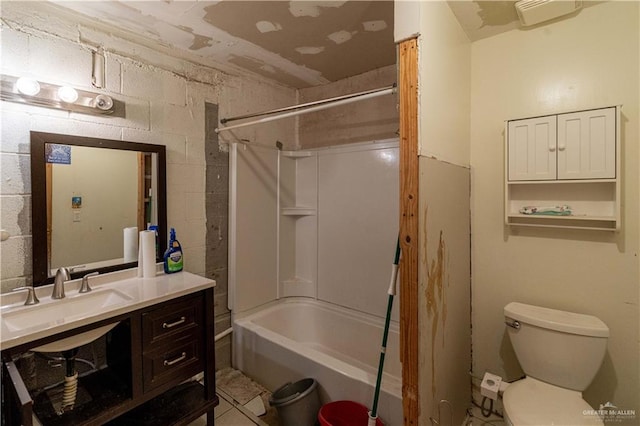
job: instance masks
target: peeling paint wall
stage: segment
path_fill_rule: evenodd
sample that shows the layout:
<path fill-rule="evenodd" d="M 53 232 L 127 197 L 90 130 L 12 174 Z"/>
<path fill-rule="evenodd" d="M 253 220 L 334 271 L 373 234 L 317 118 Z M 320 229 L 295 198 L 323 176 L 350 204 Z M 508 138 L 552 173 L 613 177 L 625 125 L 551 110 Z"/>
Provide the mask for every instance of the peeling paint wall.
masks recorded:
<path fill-rule="evenodd" d="M 453 410 L 453 424 L 462 424 L 469 403 L 470 389 L 468 370 L 471 363 L 470 273 L 470 169 L 421 156 L 419 162 L 420 187 L 419 192 L 419 285 L 418 321 L 420 325 L 419 336 L 419 379 L 421 424 L 431 424 L 429 417 L 448 425 L 450 412 L 448 407 L 437 408 L 440 400 L 448 400 Z M 439 418 L 439 412 L 447 418 Z"/>
<path fill-rule="evenodd" d="M 420 2 L 421 34 L 419 38 L 419 120 L 420 132 L 419 155 L 432 157 L 455 164 L 469 166 L 469 147 L 470 87 L 470 76 L 471 72 L 470 53 L 471 43 L 445 1 Z"/>
<path fill-rule="evenodd" d="M 636 2 L 605 2 L 582 10 L 576 16 L 524 31 L 516 30 L 475 42 L 472 46 L 472 83 L 471 162 L 473 173 L 472 199 L 473 217 L 473 372 L 478 378 L 487 370 L 511 380 L 518 378 L 522 373 L 503 324 L 503 308 L 507 303 L 515 301 L 598 316 L 611 330 L 604 362 L 590 387 L 584 393 L 585 400 L 594 407 L 610 402 L 623 410 L 635 410 L 640 415 L 639 299 L 638 252 L 640 243 L 638 190 L 640 172 L 638 143 L 640 132 L 640 4 Z M 505 229 L 503 216 L 504 120 L 613 105 L 622 104 L 622 228 L 620 233 L 556 229 L 520 228 Z M 639 424 L 637 418 L 629 424 Z"/>
<path fill-rule="evenodd" d="M 471 45 L 446 2 L 420 2 L 419 9 L 420 24 L 419 49 L 419 209 L 419 294 L 420 300 L 418 312 L 419 336 L 419 425 L 432 424 L 431 417 L 442 424 L 449 424 L 449 416 L 452 411 L 453 424 L 461 424 L 470 405 L 471 389 L 468 372 L 471 363 L 470 238 L 470 175 L 469 163 L 470 125 L 469 91 L 471 74 L 470 59 Z M 402 7 L 406 9 L 402 15 L 409 24 L 405 32 L 398 30 L 398 34 L 410 32 L 415 23 L 408 11 L 414 7 L 409 4 Z M 452 408 L 439 405 L 440 400 L 448 400 Z"/>
<path fill-rule="evenodd" d="M 301 148 L 312 148 L 393 138 L 397 137 L 399 122 L 396 95 L 386 95 L 299 116 L 299 141 Z M 388 86 L 396 83 L 396 66 L 392 65 L 325 85 L 300 90 L 300 104 Z"/>

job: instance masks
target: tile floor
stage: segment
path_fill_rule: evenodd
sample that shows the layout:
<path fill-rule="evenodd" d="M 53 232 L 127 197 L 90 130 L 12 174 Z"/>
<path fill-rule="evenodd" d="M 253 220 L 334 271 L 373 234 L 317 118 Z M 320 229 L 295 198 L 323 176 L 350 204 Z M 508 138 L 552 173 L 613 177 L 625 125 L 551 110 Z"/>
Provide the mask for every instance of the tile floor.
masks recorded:
<path fill-rule="evenodd" d="M 268 402 L 271 393 L 262 386 L 243 374 L 239 371 L 231 368 L 216 371 L 216 378 L 217 394 L 219 398 L 219 404 L 215 409 L 215 426 L 279 426 L 278 416 L 274 407 L 270 407 Z M 250 409 L 257 398 L 259 406 L 261 401 L 267 413 L 258 418 Z M 206 426 L 206 415 L 193 422 L 188 426 Z"/>
<path fill-rule="evenodd" d="M 215 409 L 215 422 L 216 426 L 253 426 L 257 425 L 266 426 L 266 423 L 263 422 L 256 418 L 255 421 L 248 417 L 241 411 L 235 407 L 222 396 L 218 394 L 220 403 Z M 202 416 L 188 426 L 206 426 L 206 416 Z"/>
<path fill-rule="evenodd" d="M 471 409 L 471 415 L 468 419 L 468 421 L 464 426 L 505 426 L 506 424 L 503 418 L 493 415 L 488 418 L 484 417 L 481 413 L 481 409 L 475 406 Z"/>

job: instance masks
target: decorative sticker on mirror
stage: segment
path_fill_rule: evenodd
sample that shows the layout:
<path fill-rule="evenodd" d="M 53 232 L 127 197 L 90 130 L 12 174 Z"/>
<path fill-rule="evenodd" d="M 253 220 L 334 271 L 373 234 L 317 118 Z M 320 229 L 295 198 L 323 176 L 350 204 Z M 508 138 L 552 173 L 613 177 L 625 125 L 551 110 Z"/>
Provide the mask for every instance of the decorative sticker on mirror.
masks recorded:
<path fill-rule="evenodd" d="M 45 158 L 47 163 L 58 164 L 71 164 L 71 146 L 67 145 L 49 143 L 45 145 Z"/>

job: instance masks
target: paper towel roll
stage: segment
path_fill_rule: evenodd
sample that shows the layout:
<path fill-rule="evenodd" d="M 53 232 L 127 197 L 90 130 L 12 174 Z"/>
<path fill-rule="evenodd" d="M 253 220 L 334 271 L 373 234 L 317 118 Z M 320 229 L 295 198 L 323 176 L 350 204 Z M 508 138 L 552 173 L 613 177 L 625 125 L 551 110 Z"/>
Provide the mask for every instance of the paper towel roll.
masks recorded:
<path fill-rule="evenodd" d="M 138 260 L 138 242 L 139 238 L 138 233 L 138 227 L 128 227 L 123 229 L 124 253 L 124 263 L 134 262 Z"/>
<path fill-rule="evenodd" d="M 138 267 L 138 276 L 142 276 L 144 278 L 151 278 L 156 276 L 155 241 L 155 231 L 142 231 L 139 233 L 140 237 Z"/>

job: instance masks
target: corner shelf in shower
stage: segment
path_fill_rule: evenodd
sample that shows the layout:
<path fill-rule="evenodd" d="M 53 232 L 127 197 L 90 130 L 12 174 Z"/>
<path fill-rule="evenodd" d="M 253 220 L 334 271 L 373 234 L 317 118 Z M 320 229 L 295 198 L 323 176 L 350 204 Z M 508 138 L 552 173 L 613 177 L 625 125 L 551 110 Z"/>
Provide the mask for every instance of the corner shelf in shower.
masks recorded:
<path fill-rule="evenodd" d="M 304 158 L 311 157 L 312 155 L 313 154 L 309 151 L 282 151 L 281 154 L 285 157 L 296 159 L 299 158 Z"/>
<path fill-rule="evenodd" d="M 311 280 L 299 277 L 296 276 L 286 280 L 282 280 L 283 284 L 290 285 L 311 285 L 314 283 Z"/>
<path fill-rule="evenodd" d="M 316 210 L 315 208 L 299 206 L 295 206 L 293 207 L 283 207 L 281 210 L 281 214 L 285 216 L 316 216 Z"/>
<path fill-rule="evenodd" d="M 290 296 L 316 297 L 316 290 L 314 281 L 309 279 L 297 276 L 281 281 L 282 287 L 282 291 L 281 295 L 285 297 Z"/>

